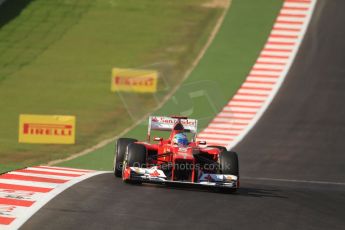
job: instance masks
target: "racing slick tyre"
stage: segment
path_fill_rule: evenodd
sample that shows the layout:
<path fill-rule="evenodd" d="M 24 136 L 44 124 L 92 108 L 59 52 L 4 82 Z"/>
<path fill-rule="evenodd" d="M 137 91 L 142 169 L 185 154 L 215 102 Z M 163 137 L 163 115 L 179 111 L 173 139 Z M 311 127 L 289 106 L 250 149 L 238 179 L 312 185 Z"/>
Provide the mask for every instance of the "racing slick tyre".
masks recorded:
<path fill-rule="evenodd" d="M 126 166 L 133 167 L 141 167 L 139 168 L 145 167 L 146 161 L 146 148 L 144 145 L 133 143 L 128 146 L 126 157 Z"/>
<path fill-rule="evenodd" d="M 122 177 L 122 166 L 126 152 L 127 147 L 128 145 L 137 141 L 136 139 L 128 138 L 119 138 L 116 142 L 116 149 L 114 159 L 114 175 L 117 177 Z"/>
<path fill-rule="evenodd" d="M 147 151 L 145 146 L 140 144 L 133 143 L 129 145 L 128 145 L 126 154 L 123 165 L 123 170 L 122 177 L 125 182 L 135 183 L 136 184 L 140 184 L 141 182 L 142 181 L 135 180 L 131 180 L 130 170 L 127 171 L 127 167 L 135 167 L 144 168 L 146 167 L 147 159 Z"/>
<path fill-rule="evenodd" d="M 228 174 L 237 176 L 239 181 L 239 167 L 238 156 L 236 152 L 228 151 L 224 151 L 219 154 L 219 170 L 221 174 Z M 230 192 L 232 193 L 237 191 L 237 188 L 232 188 L 230 189 L 223 189 L 220 191 Z"/>
<path fill-rule="evenodd" d="M 224 174 L 228 174 L 232 175 L 239 176 L 239 168 L 238 157 L 236 152 L 228 151 L 224 151 L 219 154 L 220 172 L 220 173 Z"/>

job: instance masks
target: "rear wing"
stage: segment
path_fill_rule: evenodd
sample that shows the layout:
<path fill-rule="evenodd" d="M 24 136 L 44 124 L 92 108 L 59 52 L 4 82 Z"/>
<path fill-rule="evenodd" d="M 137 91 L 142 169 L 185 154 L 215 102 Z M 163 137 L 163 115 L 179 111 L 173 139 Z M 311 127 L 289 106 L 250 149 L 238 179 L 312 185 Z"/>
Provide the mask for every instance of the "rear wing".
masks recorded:
<path fill-rule="evenodd" d="M 185 132 L 189 132 L 195 134 L 197 133 L 197 125 L 198 123 L 196 119 L 189 119 L 184 117 L 182 118 L 169 117 L 157 116 L 150 116 L 149 118 L 148 133 L 148 138 L 150 138 L 151 132 L 151 130 L 166 131 L 172 131 L 176 123 L 180 120 L 181 123 L 184 127 Z"/>

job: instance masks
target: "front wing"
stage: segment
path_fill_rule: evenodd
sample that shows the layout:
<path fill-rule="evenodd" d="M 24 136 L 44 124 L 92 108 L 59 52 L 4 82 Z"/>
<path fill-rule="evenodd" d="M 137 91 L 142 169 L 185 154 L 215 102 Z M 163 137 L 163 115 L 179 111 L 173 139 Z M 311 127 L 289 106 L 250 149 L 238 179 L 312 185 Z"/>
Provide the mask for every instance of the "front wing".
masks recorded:
<path fill-rule="evenodd" d="M 218 174 L 213 174 L 205 173 L 201 174 L 197 182 L 179 181 L 174 181 L 168 180 L 166 176 L 163 171 L 154 166 L 150 168 L 126 167 L 124 174 L 124 180 L 134 181 L 138 181 L 146 183 L 166 184 L 171 185 L 191 185 L 195 186 L 196 185 L 204 187 L 211 187 L 230 188 L 235 189 L 239 187 L 238 177 L 234 175 Z"/>

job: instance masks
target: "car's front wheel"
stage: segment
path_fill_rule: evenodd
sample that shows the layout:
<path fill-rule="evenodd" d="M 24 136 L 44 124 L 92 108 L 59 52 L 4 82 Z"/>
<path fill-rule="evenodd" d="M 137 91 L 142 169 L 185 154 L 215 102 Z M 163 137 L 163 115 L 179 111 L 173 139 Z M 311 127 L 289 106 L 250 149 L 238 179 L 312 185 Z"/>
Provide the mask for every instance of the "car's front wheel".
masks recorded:
<path fill-rule="evenodd" d="M 140 181 L 138 180 L 133 180 L 133 178 L 131 178 L 129 166 L 130 167 L 146 168 L 147 158 L 147 151 L 145 146 L 140 144 L 132 143 L 127 148 L 127 150 L 125 158 L 123 164 L 123 168 L 122 177 L 125 182 L 140 183 Z"/>
<path fill-rule="evenodd" d="M 219 153 L 219 167 L 220 173 L 224 174 L 228 174 L 232 175 L 239 176 L 239 167 L 238 156 L 236 152 L 228 151 L 224 151 Z"/>
<path fill-rule="evenodd" d="M 136 139 L 128 138 L 119 138 L 116 142 L 116 149 L 114 159 L 114 175 L 117 177 L 122 177 L 122 166 L 128 145 L 133 143 L 137 141 Z"/>
<path fill-rule="evenodd" d="M 236 152 L 228 151 L 224 151 L 219 153 L 219 173 L 224 174 L 232 175 L 237 176 L 238 180 L 238 182 L 237 187 L 239 186 L 239 165 L 238 156 Z M 232 189 L 226 189 L 222 191 L 231 192 L 236 192 L 238 188 L 234 188 L 230 188 Z"/>

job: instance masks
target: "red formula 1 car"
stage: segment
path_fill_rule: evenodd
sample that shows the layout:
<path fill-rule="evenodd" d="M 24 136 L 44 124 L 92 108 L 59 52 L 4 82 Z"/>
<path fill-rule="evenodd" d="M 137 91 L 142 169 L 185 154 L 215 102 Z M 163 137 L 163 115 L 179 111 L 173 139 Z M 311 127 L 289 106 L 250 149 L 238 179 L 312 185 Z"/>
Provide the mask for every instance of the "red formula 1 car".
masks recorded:
<path fill-rule="evenodd" d="M 117 140 L 114 162 L 114 173 L 116 177 L 121 177 L 125 182 L 142 183 L 181 184 L 228 188 L 232 191 L 236 191 L 239 186 L 239 167 L 237 154 L 221 146 L 207 146 L 205 141 L 196 141 L 197 127 L 197 120 L 179 116 L 165 117 L 149 116 L 148 138 L 147 142 L 129 138 L 121 138 Z M 166 131 L 171 131 L 170 136 L 166 139 L 159 137 L 152 139 L 158 143 L 150 143 L 151 130 Z"/>

